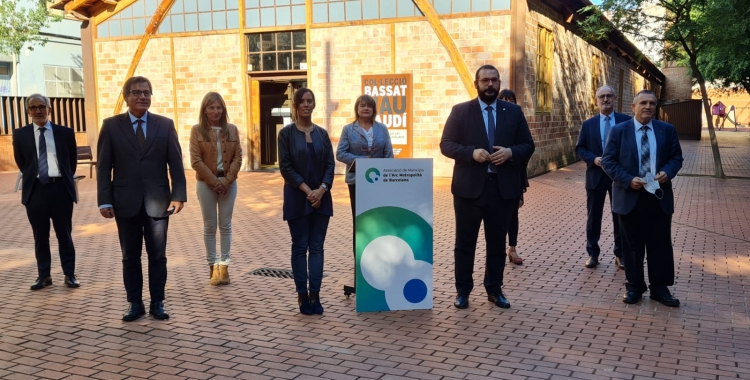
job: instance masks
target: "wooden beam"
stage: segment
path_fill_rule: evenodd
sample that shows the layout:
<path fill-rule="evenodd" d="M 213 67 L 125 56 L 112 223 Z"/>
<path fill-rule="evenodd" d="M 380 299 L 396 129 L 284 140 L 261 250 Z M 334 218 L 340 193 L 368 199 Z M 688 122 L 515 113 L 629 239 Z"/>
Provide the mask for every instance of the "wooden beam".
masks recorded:
<path fill-rule="evenodd" d="M 79 10 L 79 8 L 87 8 L 90 4 L 91 0 L 74 0 L 65 4 L 64 9 L 65 13 L 69 13 L 73 11 Z"/>
<path fill-rule="evenodd" d="M 98 0 L 106 4 L 111 5 L 115 5 L 120 1 L 118 0 Z"/>
<path fill-rule="evenodd" d="M 147 26 L 144 34 L 141 39 L 133 57 L 129 68 L 123 82 L 134 75 L 136 69 L 151 37 L 156 33 L 160 24 L 173 4 L 175 0 L 162 0 L 156 10 L 151 20 Z M 116 115 L 120 113 L 122 109 L 122 105 L 124 101 L 123 95 L 121 92 L 116 103 L 113 114 Z"/>
<path fill-rule="evenodd" d="M 81 11 L 77 11 L 73 10 L 75 11 L 70 11 L 69 14 L 73 16 L 76 19 L 82 21 L 88 21 L 90 17 L 86 12 Z"/>
<path fill-rule="evenodd" d="M 473 78 L 459 50 L 454 42 L 441 22 L 437 13 L 431 3 L 427 0 L 412 0 L 417 7 L 426 17 L 431 26 L 435 32 L 439 40 L 446 50 L 468 93 L 472 98 L 476 96 L 476 90 L 473 83 Z"/>

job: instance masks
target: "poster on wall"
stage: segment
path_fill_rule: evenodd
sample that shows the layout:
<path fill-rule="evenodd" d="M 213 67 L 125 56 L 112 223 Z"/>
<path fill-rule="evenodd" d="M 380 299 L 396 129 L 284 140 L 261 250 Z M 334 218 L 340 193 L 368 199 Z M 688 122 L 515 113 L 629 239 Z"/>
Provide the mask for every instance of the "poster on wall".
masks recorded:
<path fill-rule="evenodd" d="M 377 104 L 377 114 L 376 121 L 383 123 L 388 127 L 395 158 L 413 158 L 413 152 L 412 148 L 413 134 L 412 123 L 413 97 L 412 74 L 384 74 L 382 75 L 362 75 L 362 93 L 374 97 Z"/>
<path fill-rule="evenodd" d="M 356 312 L 431 309 L 433 305 L 433 186 L 432 159 L 401 159 L 380 158 L 357 160 L 355 210 L 355 227 Z"/>

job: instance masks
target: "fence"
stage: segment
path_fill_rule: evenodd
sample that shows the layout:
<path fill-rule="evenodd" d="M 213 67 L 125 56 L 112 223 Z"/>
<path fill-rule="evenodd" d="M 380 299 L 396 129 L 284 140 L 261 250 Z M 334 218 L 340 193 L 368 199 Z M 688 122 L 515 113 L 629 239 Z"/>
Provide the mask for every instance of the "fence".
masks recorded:
<path fill-rule="evenodd" d="M 86 128 L 84 102 L 84 98 L 50 98 L 51 106 L 52 109 L 50 118 L 53 123 L 66 126 L 72 128 L 77 132 L 86 132 Z M 0 96 L 0 135 L 8 135 L 12 134 L 13 129 L 21 127 L 31 123 L 31 119 L 28 115 L 26 111 L 25 105 L 27 97 L 20 97 Z"/>
<path fill-rule="evenodd" d="M 659 119 L 674 125 L 680 139 L 700 140 L 701 136 L 701 123 L 702 101 L 698 99 L 677 102 L 665 103 L 660 106 L 659 113 Z"/>

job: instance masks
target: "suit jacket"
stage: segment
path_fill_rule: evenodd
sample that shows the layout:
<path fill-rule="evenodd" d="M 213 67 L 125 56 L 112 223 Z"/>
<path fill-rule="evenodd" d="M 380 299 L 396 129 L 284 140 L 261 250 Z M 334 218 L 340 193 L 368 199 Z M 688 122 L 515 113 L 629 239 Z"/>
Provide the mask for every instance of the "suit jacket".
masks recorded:
<path fill-rule="evenodd" d="M 182 153 L 173 120 L 148 112 L 145 151 L 141 153 L 128 112 L 104 120 L 99 136 L 98 145 L 97 185 L 99 205 L 112 204 L 117 217 L 134 217 L 144 204 L 148 215 L 155 218 L 168 216 L 167 209 L 171 201 L 187 202 L 186 181 L 182 159 Z M 171 191 L 169 181 L 171 177 Z"/>
<path fill-rule="evenodd" d="M 38 149 L 35 139 L 35 132 L 37 128 L 33 123 L 13 131 L 14 159 L 23 176 L 22 189 L 22 204 L 26 205 L 35 186 L 38 173 Z M 70 128 L 50 123 L 54 139 L 58 165 L 65 188 L 72 201 L 77 202 L 77 198 L 73 179 L 77 164 L 77 148 L 74 131 Z"/>
<path fill-rule="evenodd" d="M 490 145 L 479 101 L 476 98 L 470 101 L 458 104 L 454 106 L 446 122 L 440 145 L 442 154 L 455 160 L 451 190 L 454 195 L 466 198 L 478 198 L 482 192 L 490 162 L 480 163 L 473 159 L 473 149 L 482 148 L 493 154 L 492 146 L 510 147 L 512 153 L 512 158 L 500 165 L 496 165 L 500 193 L 503 199 L 511 199 L 520 198 L 522 191 L 521 176 L 520 171 L 525 170 L 526 164 L 536 149 L 522 109 L 513 103 L 497 100 L 495 141 Z"/>
<path fill-rule="evenodd" d="M 612 200 L 612 212 L 623 215 L 630 213 L 637 202 L 638 192 L 643 190 L 635 190 L 629 187 L 632 179 L 639 176 L 640 162 L 640 156 L 635 135 L 635 125 L 632 119 L 622 123 L 615 125 L 610 131 L 602 159 L 602 166 L 607 175 L 613 179 Z M 674 210 L 674 198 L 671 181 L 676 175 L 682 166 L 683 158 L 676 131 L 673 125 L 656 120 L 652 120 L 656 142 L 656 172 L 664 171 L 670 180 L 660 185 L 664 195 L 659 202 L 662 209 L 666 214 L 672 214 Z"/>
<path fill-rule="evenodd" d="M 605 174 L 601 167 L 594 164 L 595 157 L 602 157 L 603 153 L 602 141 L 600 127 L 600 114 L 597 115 L 585 121 L 582 125 L 578 140 L 575 149 L 576 154 L 587 164 L 585 176 L 585 188 L 589 190 L 595 189 L 603 175 Z M 632 117 L 621 113 L 613 112 L 614 120 L 611 126 L 630 120 Z"/>
<path fill-rule="evenodd" d="M 349 171 L 356 158 L 367 157 L 361 148 L 367 148 L 365 133 L 364 130 L 358 127 L 358 123 L 356 122 L 348 124 L 343 128 L 337 148 L 336 157 L 337 160 L 346 164 L 346 177 L 345 182 L 348 184 L 355 184 L 356 173 Z M 374 122 L 372 127 L 373 135 L 373 146 L 376 150 L 368 157 L 375 158 L 393 158 L 394 156 L 389 132 L 386 126 L 382 123 Z"/>

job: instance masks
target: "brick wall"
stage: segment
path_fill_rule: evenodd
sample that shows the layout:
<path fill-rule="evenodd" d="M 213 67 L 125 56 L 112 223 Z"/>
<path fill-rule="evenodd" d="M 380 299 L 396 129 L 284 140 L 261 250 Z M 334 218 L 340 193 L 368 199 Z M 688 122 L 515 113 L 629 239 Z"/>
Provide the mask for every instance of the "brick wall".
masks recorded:
<path fill-rule="evenodd" d="M 14 151 L 12 143 L 12 135 L 2 135 L 0 138 L 0 172 L 7 171 L 17 171 L 18 169 L 15 162 L 14 155 Z M 85 131 L 84 133 L 75 133 L 76 141 L 78 146 L 83 146 L 87 145 L 87 137 Z"/>
<path fill-rule="evenodd" d="M 663 99 L 667 100 L 684 99 L 690 99 L 692 94 L 692 78 L 687 67 L 678 67 L 673 64 L 669 64 L 665 67 L 662 70 L 666 78 L 665 82 L 665 92 Z"/>

